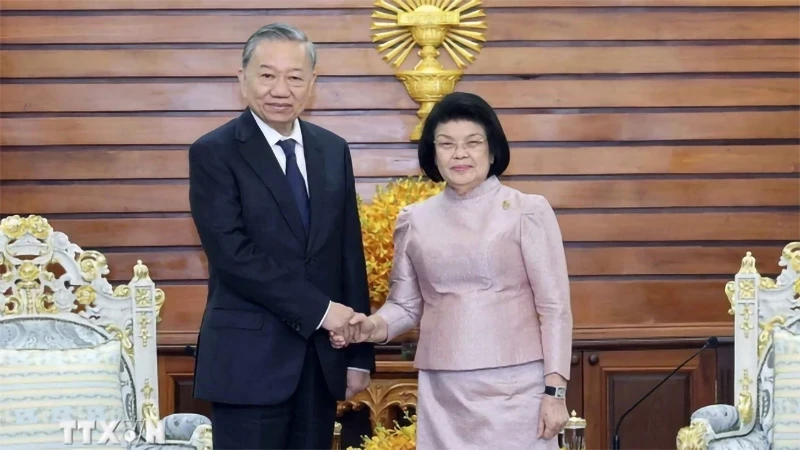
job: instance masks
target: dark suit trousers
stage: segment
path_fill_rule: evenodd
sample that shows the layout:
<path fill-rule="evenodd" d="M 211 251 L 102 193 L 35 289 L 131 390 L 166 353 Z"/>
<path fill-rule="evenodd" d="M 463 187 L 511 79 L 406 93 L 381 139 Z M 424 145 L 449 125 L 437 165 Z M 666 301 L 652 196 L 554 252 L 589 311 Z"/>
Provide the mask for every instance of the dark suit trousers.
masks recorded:
<path fill-rule="evenodd" d="M 257 405 L 235 405 L 212 403 L 211 417 L 214 450 L 306 449 L 311 450 L 331 450 L 337 402 L 328 389 L 315 347 L 313 339 L 309 339 L 302 374 L 295 393 L 286 402 L 276 405 L 263 406 Z"/>

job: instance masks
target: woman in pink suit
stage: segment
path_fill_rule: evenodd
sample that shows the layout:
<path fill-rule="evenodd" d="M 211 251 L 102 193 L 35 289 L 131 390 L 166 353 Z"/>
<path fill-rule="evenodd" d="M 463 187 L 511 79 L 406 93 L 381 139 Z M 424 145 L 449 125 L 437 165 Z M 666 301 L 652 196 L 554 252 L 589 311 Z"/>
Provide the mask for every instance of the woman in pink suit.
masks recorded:
<path fill-rule="evenodd" d="M 510 158 L 509 144 L 494 110 L 480 97 L 465 93 L 452 93 L 437 104 L 427 118 L 418 147 L 420 167 L 431 180 L 447 182 L 443 193 L 405 208 L 398 216 L 394 237 L 395 252 L 388 299 L 373 316 L 357 315 L 345 335 L 331 333 L 331 344 L 340 348 L 352 342 L 384 343 L 417 326 L 420 334 L 414 366 L 419 369 L 417 443 L 418 450 L 557 449 L 556 437 L 568 419 L 564 396 L 571 366 L 572 320 L 567 270 L 561 234 L 553 209 L 542 195 L 526 194 L 501 184 L 497 177 L 507 168 Z"/>

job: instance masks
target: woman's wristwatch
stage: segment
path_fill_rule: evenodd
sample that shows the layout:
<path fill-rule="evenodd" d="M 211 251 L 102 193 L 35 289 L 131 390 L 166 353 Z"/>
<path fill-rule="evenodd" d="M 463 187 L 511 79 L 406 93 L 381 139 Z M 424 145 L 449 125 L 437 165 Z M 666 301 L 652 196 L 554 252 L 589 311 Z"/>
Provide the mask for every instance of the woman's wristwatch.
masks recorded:
<path fill-rule="evenodd" d="M 544 394 L 552 396 L 558 399 L 564 399 L 566 395 L 566 387 L 562 386 L 557 387 L 553 386 L 545 386 Z"/>

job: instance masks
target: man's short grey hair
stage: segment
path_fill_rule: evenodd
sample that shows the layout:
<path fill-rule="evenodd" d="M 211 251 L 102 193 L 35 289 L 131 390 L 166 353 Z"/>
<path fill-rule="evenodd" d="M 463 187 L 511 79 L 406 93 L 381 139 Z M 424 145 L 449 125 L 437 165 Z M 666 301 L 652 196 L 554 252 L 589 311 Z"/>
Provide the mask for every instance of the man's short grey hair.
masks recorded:
<path fill-rule="evenodd" d="M 286 41 L 304 43 L 311 64 L 312 70 L 316 66 L 316 50 L 314 45 L 303 31 L 292 25 L 284 23 L 274 23 L 265 26 L 253 33 L 247 41 L 244 47 L 242 55 L 242 67 L 247 67 L 253 52 L 258 44 L 263 41 Z"/>

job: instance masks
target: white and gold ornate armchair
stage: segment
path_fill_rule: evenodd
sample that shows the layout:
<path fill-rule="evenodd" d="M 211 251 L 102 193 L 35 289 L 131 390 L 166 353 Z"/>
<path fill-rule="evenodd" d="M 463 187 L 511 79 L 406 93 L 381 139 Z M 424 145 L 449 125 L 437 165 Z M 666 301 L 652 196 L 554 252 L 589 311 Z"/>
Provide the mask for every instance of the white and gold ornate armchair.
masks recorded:
<path fill-rule="evenodd" d="M 734 397 L 736 405 L 712 405 L 697 410 L 691 417 L 691 425 L 678 431 L 677 449 L 743 450 L 748 449 L 799 449 L 800 443 L 800 242 L 792 242 L 783 249 L 779 262 L 783 270 L 775 280 L 759 275 L 755 258 L 748 251 L 734 280 L 727 283 L 725 288 L 730 304 L 729 314 L 734 315 L 735 375 Z"/>
<path fill-rule="evenodd" d="M 83 446 L 87 439 L 93 448 L 117 448 L 164 450 L 211 450 L 211 426 L 208 418 L 195 414 L 176 414 L 160 419 L 159 412 L 156 326 L 165 297 L 150 278 L 148 268 L 140 262 L 134 267 L 132 281 L 113 289 L 105 277 L 109 271 L 105 257 L 97 251 L 84 251 L 64 234 L 53 230 L 46 219 L 35 215 L 22 218 L 18 216 L 7 217 L 0 222 L 0 415 L 0 449 L 43 449 L 64 448 L 64 442 L 71 434 L 72 446 Z"/>

